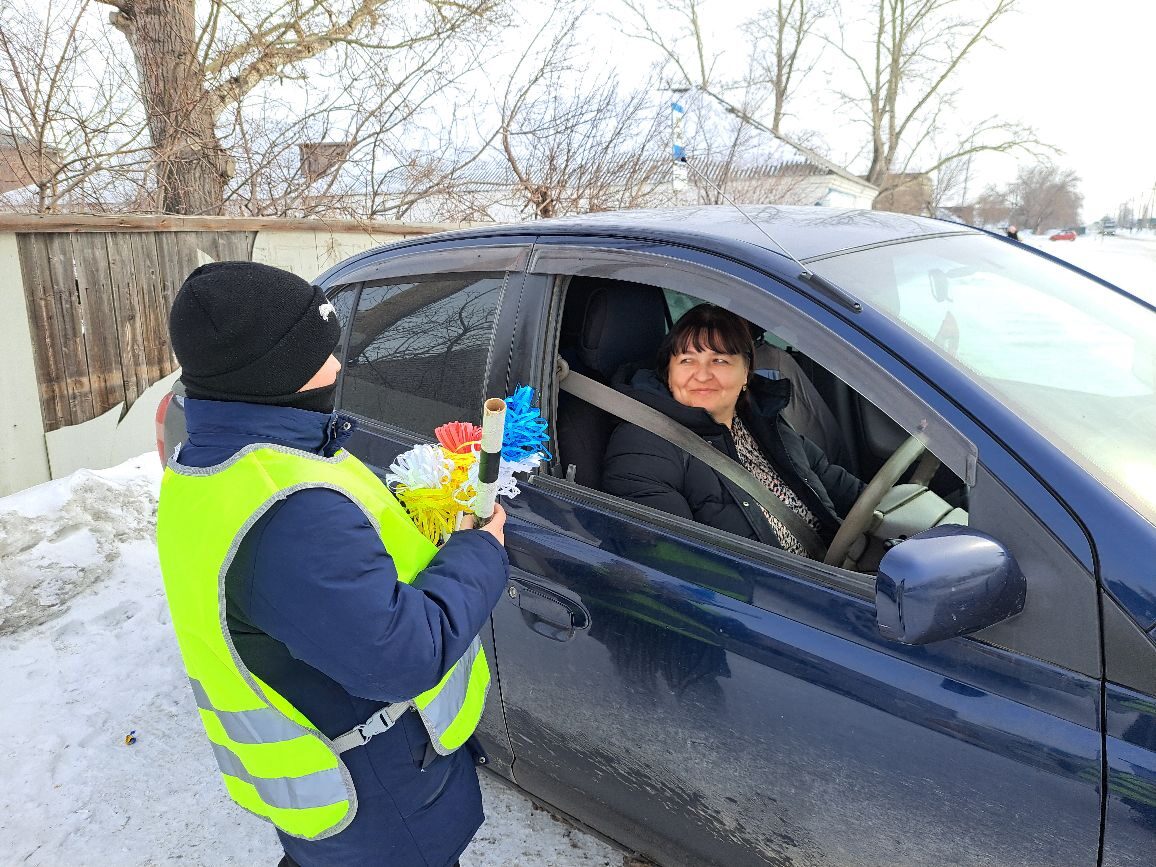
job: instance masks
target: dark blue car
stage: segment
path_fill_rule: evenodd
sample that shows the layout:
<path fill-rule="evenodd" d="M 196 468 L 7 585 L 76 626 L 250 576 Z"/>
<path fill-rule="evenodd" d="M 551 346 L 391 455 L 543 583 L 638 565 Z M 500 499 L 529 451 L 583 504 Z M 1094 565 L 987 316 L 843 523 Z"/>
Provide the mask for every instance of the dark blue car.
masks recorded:
<path fill-rule="evenodd" d="M 380 470 L 446 420 L 478 419 L 482 400 L 528 383 L 537 389 L 554 438 L 553 460 L 507 504 L 512 583 L 484 636 L 497 674 L 482 732 L 495 771 L 536 799 L 663 865 L 1152 865 L 1156 859 L 1156 314 L 1152 305 L 1044 254 L 961 225 L 891 214 L 810 208 L 698 209 L 610 214 L 453 233 L 387 246 L 348 260 L 320 278 L 346 324 L 339 408 L 364 420 L 349 449 Z M 814 418 L 810 435 L 869 485 L 829 566 L 605 494 L 599 489 L 604 448 L 618 417 L 572 394 L 567 369 L 602 384 L 623 364 L 648 361 L 673 319 L 700 299 L 725 305 L 763 330 L 761 375 L 791 378 Z M 927 489 L 943 509 L 903 509 Z"/>

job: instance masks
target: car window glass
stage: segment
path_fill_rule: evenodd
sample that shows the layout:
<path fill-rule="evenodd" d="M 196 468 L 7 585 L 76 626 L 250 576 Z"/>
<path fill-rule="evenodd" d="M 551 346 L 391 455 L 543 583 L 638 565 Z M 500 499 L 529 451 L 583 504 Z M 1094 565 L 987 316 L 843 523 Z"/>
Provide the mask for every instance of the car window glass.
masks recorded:
<path fill-rule="evenodd" d="M 409 278 L 364 284 L 346 347 L 345 370 L 341 408 L 428 437 L 434 427 L 452 420 L 479 422 L 487 364 L 505 277 L 502 273 L 472 273 Z"/>
<path fill-rule="evenodd" d="M 682 315 L 701 302 L 701 300 L 687 294 L 668 289 L 663 289 L 664 295 L 670 315 L 670 324 L 668 330 L 675 324 Z M 759 340 L 765 344 L 783 349 L 789 348 L 790 344 L 769 330 L 765 330 Z"/>
<path fill-rule="evenodd" d="M 347 335 L 357 299 L 360 283 L 349 283 L 334 288 L 327 291 L 327 296 L 337 312 L 338 320 L 341 326 L 343 336 Z"/>
<path fill-rule="evenodd" d="M 1156 424 L 1156 313 L 1151 308 L 1074 271 L 989 237 L 972 236 L 929 239 L 850 253 L 814 263 L 816 271 L 892 317 L 935 347 L 938 352 L 1040 431 L 1147 518 L 1156 522 L 1156 464 L 1151 447 L 1151 432 Z"/>
<path fill-rule="evenodd" d="M 666 289 L 663 290 L 670 316 L 671 322 L 675 322 L 685 313 L 698 303 L 696 299 L 689 295 L 672 290 Z"/>

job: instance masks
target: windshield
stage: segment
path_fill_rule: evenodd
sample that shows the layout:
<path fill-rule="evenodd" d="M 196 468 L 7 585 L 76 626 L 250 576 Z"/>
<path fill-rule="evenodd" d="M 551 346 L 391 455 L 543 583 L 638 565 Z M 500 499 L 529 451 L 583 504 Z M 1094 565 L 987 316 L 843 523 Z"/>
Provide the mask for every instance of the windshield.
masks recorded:
<path fill-rule="evenodd" d="M 1151 521 L 1156 524 L 1156 449 L 1152 446 L 1156 424 L 1156 313 L 1141 303 L 1023 249 L 986 236 L 968 235 L 915 241 L 841 255 L 813 263 L 814 270 L 919 335 Z"/>

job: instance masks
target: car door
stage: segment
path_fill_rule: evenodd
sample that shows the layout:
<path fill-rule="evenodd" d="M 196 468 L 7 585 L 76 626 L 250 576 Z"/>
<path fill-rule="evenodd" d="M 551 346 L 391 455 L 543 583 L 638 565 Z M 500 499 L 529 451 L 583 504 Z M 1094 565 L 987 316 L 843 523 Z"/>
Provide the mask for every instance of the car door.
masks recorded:
<path fill-rule="evenodd" d="M 1105 691 L 1107 779 L 1107 801 L 1102 864 L 1106 867 L 1137 867 L 1151 863 L 1156 840 L 1156 643 L 1154 634 L 1145 635 L 1134 621 L 1108 593 L 1104 591 L 1102 600 L 1104 623 L 1107 682 Z"/>
<path fill-rule="evenodd" d="M 499 243 L 382 253 L 363 258 L 328 276 L 325 287 L 344 325 L 340 352 L 343 363 L 337 399 L 337 409 L 358 419 L 358 426 L 347 447 L 382 478 L 397 455 L 420 442 L 434 442 L 433 428 L 448 421 L 481 421 L 481 407 L 485 397 L 506 393 L 509 349 L 522 286 L 524 264 L 531 248 L 527 239 Z M 507 773 L 512 759 L 497 690 L 491 688 L 478 734 L 496 769 Z M 481 635 L 488 656 L 495 658 L 491 628 L 487 627 Z"/>
<path fill-rule="evenodd" d="M 915 648 L 885 641 L 876 627 L 871 580 L 645 508 L 565 480 L 562 466 L 532 479 L 507 506 L 512 588 L 492 617 L 517 783 L 551 804 L 666 865 L 846 864 L 1096 864 L 1099 844 L 1101 763 L 1099 638 L 1091 553 L 1081 529 L 1051 493 L 975 423 L 903 363 L 866 339 L 828 299 L 821 303 L 752 268 L 699 251 L 640 242 L 557 237 L 539 247 L 530 266 L 512 376 L 552 393 L 557 321 L 567 280 L 579 274 L 651 284 L 719 303 L 800 345 L 911 431 L 922 430 L 940 458 L 971 486 L 972 524 L 1007 543 L 1029 579 L 1028 605 L 1018 618 L 977 635 Z"/>

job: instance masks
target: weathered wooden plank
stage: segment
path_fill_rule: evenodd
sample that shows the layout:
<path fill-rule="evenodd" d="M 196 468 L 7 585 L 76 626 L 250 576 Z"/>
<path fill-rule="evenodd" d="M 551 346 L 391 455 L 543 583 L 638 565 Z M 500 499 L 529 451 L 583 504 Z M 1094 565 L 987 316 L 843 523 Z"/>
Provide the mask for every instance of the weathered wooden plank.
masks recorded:
<path fill-rule="evenodd" d="M 162 292 L 159 303 L 161 321 L 165 324 L 166 346 L 175 367 L 176 361 L 167 342 L 167 331 L 168 315 L 177 292 L 191 271 L 195 269 L 200 263 L 197 251 L 197 233 L 187 232 L 165 232 L 156 235 Z"/>
<path fill-rule="evenodd" d="M 84 318 L 84 340 L 95 414 L 99 415 L 127 400 L 121 364 L 121 335 L 119 318 L 115 307 L 109 269 L 107 246 L 103 237 L 89 234 L 70 235 L 78 293 Z"/>
<path fill-rule="evenodd" d="M 90 420 L 96 416 L 85 343 L 85 315 L 75 276 L 71 238 L 68 234 L 47 235 L 48 269 L 53 288 L 53 295 L 59 319 L 60 344 L 64 363 L 66 387 L 73 425 Z"/>
<path fill-rule="evenodd" d="M 20 214 L 0 214 L 0 232 L 36 232 L 43 233 L 106 232 L 110 231 L 143 232 L 164 231 L 168 232 L 209 231 L 246 232 L 269 231 L 310 231 L 367 233 L 376 236 L 405 235 L 422 235 L 481 224 L 462 222 L 433 224 L 347 219 L 256 217 L 187 216 L 135 214 L 127 215 L 80 215 L 66 214 L 44 215 Z"/>
<path fill-rule="evenodd" d="M 215 233 L 212 243 L 215 251 L 210 253 L 216 261 L 248 261 L 252 259 L 252 252 L 256 238 L 256 232 L 232 231 L 220 231 Z M 201 249 L 210 252 L 206 248 L 202 247 Z M 203 237 L 208 233 L 201 233 Z"/>
<path fill-rule="evenodd" d="M 157 234 L 127 234 L 133 254 L 134 269 L 133 286 L 141 321 L 141 342 L 144 358 L 143 381 L 146 387 L 170 373 L 177 366 L 168 341 L 168 305 L 165 300 L 164 275 L 160 259 Z"/>
<path fill-rule="evenodd" d="M 134 261 L 131 238 L 148 236 L 134 236 L 124 233 L 109 233 L 103 236 L 108 263 L 110 287 L 118 323 L 120 358 L 126 401 L 130 406 L 149 385 L 145 348 L 144 322 L 142 317 L 139 286 L 142 281 Z"/>
<path fill-rule="evenodd" d="M 48 432 L 72 423 L 71 409 L 68 401 L 65 370 L 59 334 L 60 330 L 48 262 L 48 255 L 45 236 L 36 234 L 24 234 L 16 236 L 23 283 L 33 340 L 35 367 L 43 422 Z"/>

